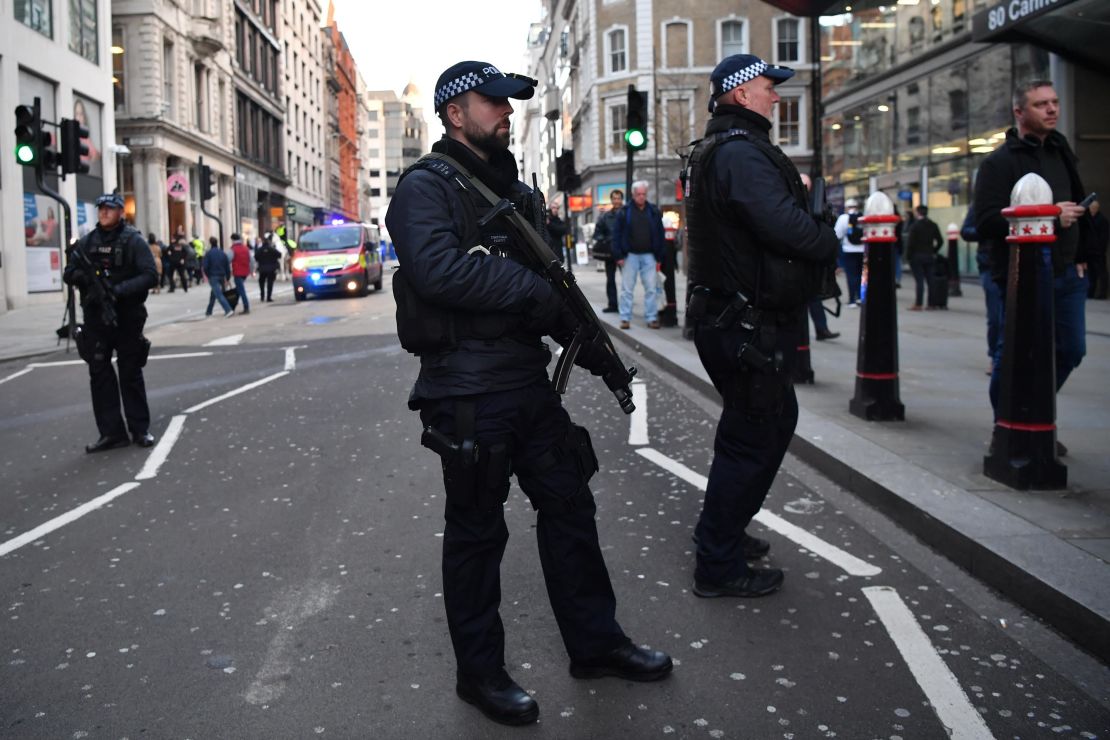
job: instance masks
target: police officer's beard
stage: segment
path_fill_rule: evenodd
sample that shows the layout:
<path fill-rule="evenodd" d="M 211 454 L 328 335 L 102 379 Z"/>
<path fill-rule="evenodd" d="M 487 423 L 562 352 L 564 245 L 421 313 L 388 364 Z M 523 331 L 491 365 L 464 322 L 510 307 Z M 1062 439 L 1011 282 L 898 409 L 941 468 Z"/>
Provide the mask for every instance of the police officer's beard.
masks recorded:
<path fill-rule="evenodd" d="M 500 128 L 500 122 L 490 130 L 484 131 L 471 121 L 467 120 L 464 124 L 463 132 L 471 146 L 491 155 L 507 149 L 509 145 L 509 130 Z"/>

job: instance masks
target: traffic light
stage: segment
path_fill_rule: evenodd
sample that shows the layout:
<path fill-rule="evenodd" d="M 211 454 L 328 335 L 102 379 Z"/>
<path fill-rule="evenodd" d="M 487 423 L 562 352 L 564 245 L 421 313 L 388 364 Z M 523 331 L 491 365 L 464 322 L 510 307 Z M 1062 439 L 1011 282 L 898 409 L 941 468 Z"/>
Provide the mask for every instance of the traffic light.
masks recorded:
<path fill-rule="evenodd" d="M 576 170 L 574 150 L 564 150 L 563 153 L 556 158 L 556 186 L 558 190 L 565 192 L 571 192 L 577 190 L 581 184 L 581 179 Z"/>
<path fill-rule="evenodd" d="M 209 166 L 201 164 L 199 167 L 199 177 L 201 192 L 201 201 L 207 201 L 216 195 L 216 191 L 215 174 Z"/>
<path fill-rule="evenodd" d="M 88 156 L 89 150 L 87 143 L 89 135 L 89 130 L 81 125 L 79 121 L 71 119 L 63 119 L 60 124 L 61 164 L 63 173 L 71 173 L 84 174 L 89 172 Z"/>
<path fill-rule="evenodd" d="M 24 105 L 20 105 L 15 108 L 16 122 L 15 130 L 16 142 L 15 154 L 17 163 L 24 166 L 34 166 L 38 163 L 37 133 L 40 126 L 37 109 Z"/>
<path fill-rule="evenodd" d="M 647 127 L 648 117 L 646 93 L 637 91 L 633 85 L 629 85 L 627 101 L 627 113 L 625 139 L 628 151 L 632 152 L 644 149 L 647 144 Z"/>

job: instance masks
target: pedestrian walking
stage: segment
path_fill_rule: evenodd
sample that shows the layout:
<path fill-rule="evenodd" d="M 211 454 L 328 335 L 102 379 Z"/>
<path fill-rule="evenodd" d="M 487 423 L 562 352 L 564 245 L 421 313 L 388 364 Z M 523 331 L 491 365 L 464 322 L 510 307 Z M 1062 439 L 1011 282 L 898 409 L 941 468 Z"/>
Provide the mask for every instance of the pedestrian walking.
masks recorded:
<path fill-rule="evenodd" d="M 935 306 L 936 297 L 934 293 L 936 281 L 936 256 L 945 243 L 937 224 L 928 217 L 928 207 L 920 204 L 916 209 L 916 217 L 910 227 L 906 238 L 907 256 L 915 282 L 915 301 L 909 310 L 920 311 L 923 307 L 923 299 L 928 295 L 927 307 L 931 310 Z"/>
<path fill-rule="evenodd" d="M 84 447 L 88 454 L 125 446 L 132 442 L 142 447 L 152 447 L 155 438 L 149 433 L 150 415 L 142 369 L 146 363 L 151 343 L 142 335 L 147 313 L 144 305 L 148 292 L 157 282 L 157 270 L 149 243 L 144 243 L 141 232 L 122 221 L 124 201 L 116 192 L 98 196 L 96 203 L 98 218 L 97 226 L 79 241 L 72 249 L 85 257 L 82 261 L 72 254 L 63 272 L 63 281 L 80 289 L 84 324 L 78 328 L 76 343 L 80 356 L 88 365 L 93 410 L 99 435 L 97 441 Z M 114 352 L 119 376 L 111 361 Z"/>
<path fill-rule="evenodd" d="M 1055 327 L 1056 391 L 1060 389 L 1086 354 L 1085 308 L 1088 286 L 1086 274 L 1086 231 L 1090 225 L 1085 208 L 1079 205 L 1086 195 L 1078 170 L 1078 161 L 1066 139 L 1057 129 L 1060 103 L 1052 81 L 1035 80 L 1016 85 L 1012 101 L 1016 125 L 1007 131 L 1005 141 L 981 163 L 973 200 L 978 237 L 989 245 L 992 277 L 1003 292 L 1007 283 L 1009 264 L 1009 245 L 1006 240 L 1011 225 L 1000 211 L 1010 206 L 1010 194 L 1018 179 L 1031 172 L 1039 174 L 1050 186 L 1055 204 L 1061 209 L 1054 246 L 1042 250 L 1043 270 L 1053 281 L 1053 312 Z M 991 404 L 997 411 L 1000 377 L 999 367 L 1005 341 L 1004 329 L 1000 334 L 990 387 Z M 1067 450 L 1057 441 L 1057 454 L 1064 455 Z M 1002 327 L 1005 323 L 1005 305 L 1003 301 Z"/>
<path fill-rule="evenodd" d="M 570 256 L 566 247 L 566 235 L 568 231 L 568 224 L 559 216 L 560 208 L 558 202 L 551 202 L 549 208 L 545 223 L 549 246 L 565 263 L 569 263 Z"/>
<path fill-rule="evenodd" d="M 170 270 L 169 281 L 169 293 L 175 292 L 175 279 L 179 277 L 183 291 L 188 292 L 189 278 L 186 265 L 191 250 L 182 237 L 172 242 L 168 249 Z"/>
<path fill-rule="evenodd" d="M 207 250 L 203 262 L 203 270 L 210 285 L 210 296 L 205 316 L 212 316 L 214 304 L 218 301 L 224 312 L 224 317 L 229 318 L 235 314 L 224 293 L 224 288 L 231 275 L 231 266 L 226 254 L 217 243 Z M 238 234 L 232 234 L 232 240 L 238 240 Z"/>
<path fill-rule="evenodd" d="M 759 597 L 780 589 L 784 579 L 781 569 L 754 569 L 747 563 L 768 553 L 770 544 L 745 532 L 763 504 L 794 433 L 799 411 L 791 376 L 802 309 L 820 294 L 824 274 L 835 263 L 838 239 L 833 229 L 810 212 L 810 198 L 794 164 L 770 139 L 773 113 L 780 99 L 774 86 L 794 75 L 793 69 L 769 64 L 755 55 L 742 54 L 727 57 L 711 72 L 711 114 L 704 136 L 691 151 L 686 177 L 690 296 L 687 313 L 695 322 L 695 343 L 702 363 L 723 400 L 702 511 L 695 532 L 697 548 L 693 591 L 698 597 Z"/>
<path fill-rule="evenodd" d="M 518 180 L 515 161 L 509 149 L 511 98 L 531 99 L 536 82 L 523 76 L 503 74 L 490 64 L 470 61 L 456 64 L 441 75 L 435 89 L 435 110 L 447 132 L 431 149 L 459 163 L 423 158 L 400 179 L 385 220 L 401 263 L 393 278 L 402 346 L 419 355 L 421 368 L 408 404 L 420 413 L 426 445 L 440 453 L 446 493 L 442 570 L 445 609 L 457 665 L 456 693 L 496 722 L 518 725 L 537 721 L 538 703 L 506 673 L 504 629 L 500 615 L 500 564 L 508 537 L 503 511 L 512 473 L 538 513 L 536 523 L 539 556 L 551 605 L 576 678 L 611 676 L 640 681 L 663 679 L 672 669 L 669 656 L 634 645 L 617 624 L 615 597 L 597 537 L 594 499 L 587 482 L 598 467 L 587 430 L 572 423 L 546 372 L 551 356 L 541 336 L 566 337 L 575 325 L 561 297 L 542 275 L 525 266 L 520 246 L 502 218 L 482 221 L 492 206 L 467 185 L 461 166 L 500 196 L 532 204 L 532 191 Z"/>
<path fill-rule="evenodd" d="M 272 302 L 273 286 L 278 272 L 281 259 L 280 252 L 269 242 L 264 240 L 256 247 L 254 256 L 257 267 L 260 293 L 260 301 L 267 302 Z"/>
<path fill-rule="evenodd" d="M 834 226 L 835 233 L 840 242 L 840 264 L 844 272 L 848 291 L 848 307 L 857 308 L 861 298 L 862 271 L 864 254 L 863 229 L 859 221 L 861 214 L 859 210 L 859 201 L 855 198 L 849 198 L 845 203 L 845 212 L 838 217 Z"/>
<path fill-rule="evenodd" d="M 661 213 L 658 208 L 647 200 L 649 184 L 645 181 L 636 181 L 631 185 L 632 203 L 622 209 L 620 217 L 616 219 L 613 237 L 613 254 L 622 273 L 622 282 L 619 300 L 620 328 L 626 330 L 631 328 L 633 300 L 637 278 L 644 288 L 644 316 L 647 327 L 653 329 L 660 328 L 657 303 L 658 283 L 657 275 L 664 259 L 665 239 Z"/>
<path fill-rule="evenodd" d="M 594 257 L 603 261 L 606 277 L 606 287 L 607 305 L 601 309 L 603 313 L 616 313 L 618 309 L 618 296 L 616 282 L 617 265 L 612 250 L 612 245 L 615 222 L 622 210 L 624 197 L 623 191 L 615 188 L 610 194 L 610 209 L 602 214 L 595 227 L 594 234 Z"/>
<path fill-rule="evenodd" d="M 232 253 L 231 266 L 234 283 L 242 308 L 242 314 L 250 314 L 249 301 L 244 281 L 250 276 L 250 264 L 251 256 L 249 248 L 238 235 L 232 235 Z"/>
<path fill-rule="evenodd" d="M 201 268 L 205 247 L 203 240 L 198 236 L 194 234 L 193 238 L 190 243 L 190 248 L 193 253 L 188 261 L 188 268 L 192 279 L 195 285 L 201 284 L 202 278 L 202 268 Z M 210 237 L 211 241 L 215 237 Z"/>
<path fill-rule="evenodd" d="M 160 293 L 163 276 L 163 266 L 162 245 L 152 231 L 148 235 L 148 248 L 150 249 L 155 265 L 157 273 L 157 280 L 151 291 L 156 294 Z"/>

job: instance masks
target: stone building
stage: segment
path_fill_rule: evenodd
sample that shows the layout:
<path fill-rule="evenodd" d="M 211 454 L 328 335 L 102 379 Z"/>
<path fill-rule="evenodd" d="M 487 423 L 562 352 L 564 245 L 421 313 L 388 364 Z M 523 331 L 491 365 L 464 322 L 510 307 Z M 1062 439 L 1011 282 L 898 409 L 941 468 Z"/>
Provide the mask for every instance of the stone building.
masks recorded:
<path fill-rule="evenodd" d="M 325 146 L 326 106 L 324 100 L 324 46 L 326 39 L 320 29 L 323 21 L 322 8 L 319 0 L 283 0 L 282 34 L 285 128 L 285 168 L 289 181 L 285 194 L 285 223 L 295 239 L 302 229 L 323 219 L 327 200 L 327 170 Z"/>
<path fill-rule="evenodd" d="M 408 83 L 400 97 L 392 90 L 367 92 L 365 96 L 370 116 L 368 134 L 369 149 L 366 165 L 371 192 L 370 199 L 372 217 L 384 224 L 384 216 L 400 176 L 406 168 L 417 161 L 429 148 L 429 133 L 421 105 L 421 93 L 413 83 Z"/>

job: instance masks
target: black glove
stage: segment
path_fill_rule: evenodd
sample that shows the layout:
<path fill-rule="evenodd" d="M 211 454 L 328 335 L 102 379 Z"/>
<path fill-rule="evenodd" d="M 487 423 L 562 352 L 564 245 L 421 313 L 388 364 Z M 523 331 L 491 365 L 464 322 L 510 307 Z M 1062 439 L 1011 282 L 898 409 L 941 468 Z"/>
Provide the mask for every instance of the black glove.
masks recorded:
<path fill-rule="evenodd" d="M 590 342 L 582 345 L 575 359 L 575 364 L 589 371 L 592 375 L 600 377 L 605 375 L 608 371 L 611 356 L 604 344 Z"/>
<path fill-rule="evenodd" d="M 553 293 L 547 301 L 535 303 L 525 316 L 524 327 L 526 331 L 542 335 L 549 335 L 557 339 L 562 335 L 566 335 L 568 328 L 572 331 L 576 323 L 563 298 L 558 293 Z"/>

